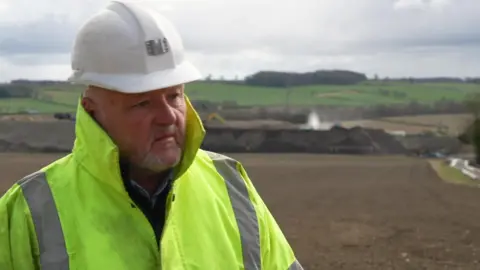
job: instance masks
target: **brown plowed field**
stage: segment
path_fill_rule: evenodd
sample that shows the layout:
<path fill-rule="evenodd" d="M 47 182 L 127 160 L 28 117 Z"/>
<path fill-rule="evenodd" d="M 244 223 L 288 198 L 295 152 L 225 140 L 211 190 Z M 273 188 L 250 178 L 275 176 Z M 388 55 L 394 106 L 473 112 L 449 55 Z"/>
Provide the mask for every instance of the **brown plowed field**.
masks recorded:
<path fill-rule="evenodd" d="M 450 269 L 480 269 L 480 189 L 447 184 L 439 180 L 426 161 L 401 157 L 361 157 L 298 155 L 243 155 L 234 155 L 243 162 L 249 174 L 290 241 L 299 259 L 306 269 Z M 1 189 L 5 189 L 13 181 L 54 159 L 54 155 L 10 155 L 0 155 L 0 171 L 4 172 Z"/>

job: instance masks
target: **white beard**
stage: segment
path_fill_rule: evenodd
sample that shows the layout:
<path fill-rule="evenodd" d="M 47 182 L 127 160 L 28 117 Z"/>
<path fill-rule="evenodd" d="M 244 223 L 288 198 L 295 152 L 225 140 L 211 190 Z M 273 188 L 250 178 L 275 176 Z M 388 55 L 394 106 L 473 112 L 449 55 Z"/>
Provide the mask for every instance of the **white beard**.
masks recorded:
<path fill-rule="evenodd" d="M 153 172 L 161 172 L 166 170 L 177 165 L 180 161 L 181 159 L 181 155 L 178 155 L 176 159 L 173 164 L 170 162 L 166 162 L 160 157 L 154 155 L 150 153 L 147 153 L 144 158 L 139 165 L 139 167 L 149 170 Z"/>

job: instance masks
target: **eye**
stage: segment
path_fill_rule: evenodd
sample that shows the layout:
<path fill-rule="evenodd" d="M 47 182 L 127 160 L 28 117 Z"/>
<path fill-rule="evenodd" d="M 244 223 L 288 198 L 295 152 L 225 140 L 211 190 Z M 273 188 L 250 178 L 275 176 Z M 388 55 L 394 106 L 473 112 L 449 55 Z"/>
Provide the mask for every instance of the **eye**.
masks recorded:
<path fill-rule="evenodd" d="M 148 100 L 144 100 L 142 101 L 137 103 L 132 107 L 145 107 L 149 105 L 150 103 L 150 101 Z"/>
<path fill-rule="evenodd" d="M 168 99 L 171 100 L 175 101 L 176 100 L 182 98 L 182 94 L 180 93 L 173 93 L 168 95 Z"/>

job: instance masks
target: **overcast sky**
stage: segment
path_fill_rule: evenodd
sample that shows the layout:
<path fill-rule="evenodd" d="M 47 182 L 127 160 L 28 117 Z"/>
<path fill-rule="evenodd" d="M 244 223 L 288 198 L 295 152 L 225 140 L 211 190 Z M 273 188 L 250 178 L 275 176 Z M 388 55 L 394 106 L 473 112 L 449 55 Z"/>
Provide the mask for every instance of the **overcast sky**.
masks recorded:
<path fill-rule="evenodd" d="M 212 74 L 216 77 L 223 75 L 228 78 L 236 76 L 242 77 L 260 70 L 309 71 L 320 69 L 347 69 L 366 73 L 370 77 L 377 73 L 380 77 L 427 76 L 480 76 L 480 0 L 264 0 L 159 0 L 151 3 L 164 11 L 164 15 L 173 21 L 182 37 L 190 59 L 200 70 L 204 76 Z M 18 78 L 41 79 L 66 79 L 70 73 L 70 50 L 77 30 L 84 21 L 108 2 L 103 0 L 0 0 L 0 82 Z"/>

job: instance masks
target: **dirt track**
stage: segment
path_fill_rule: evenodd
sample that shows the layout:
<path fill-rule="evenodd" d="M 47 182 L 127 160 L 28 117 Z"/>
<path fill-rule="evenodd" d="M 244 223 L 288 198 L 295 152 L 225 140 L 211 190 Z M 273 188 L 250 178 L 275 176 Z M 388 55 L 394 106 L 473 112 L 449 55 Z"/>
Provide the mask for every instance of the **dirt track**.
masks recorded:
<path fill-rule="evenodd" d="M 252 179 L 289 239 L 305 269 L 480 269 L 480 189 L 456 186 L 441 182 L 425 161 L 398 157 L 356 157 L 301 155 L 233 155 L 243 162 Z M 52 155 L 16 155 L 0 155 L 0 170 L 5 173 L 0 191 L 16 179 L 57 157 Z"/>

